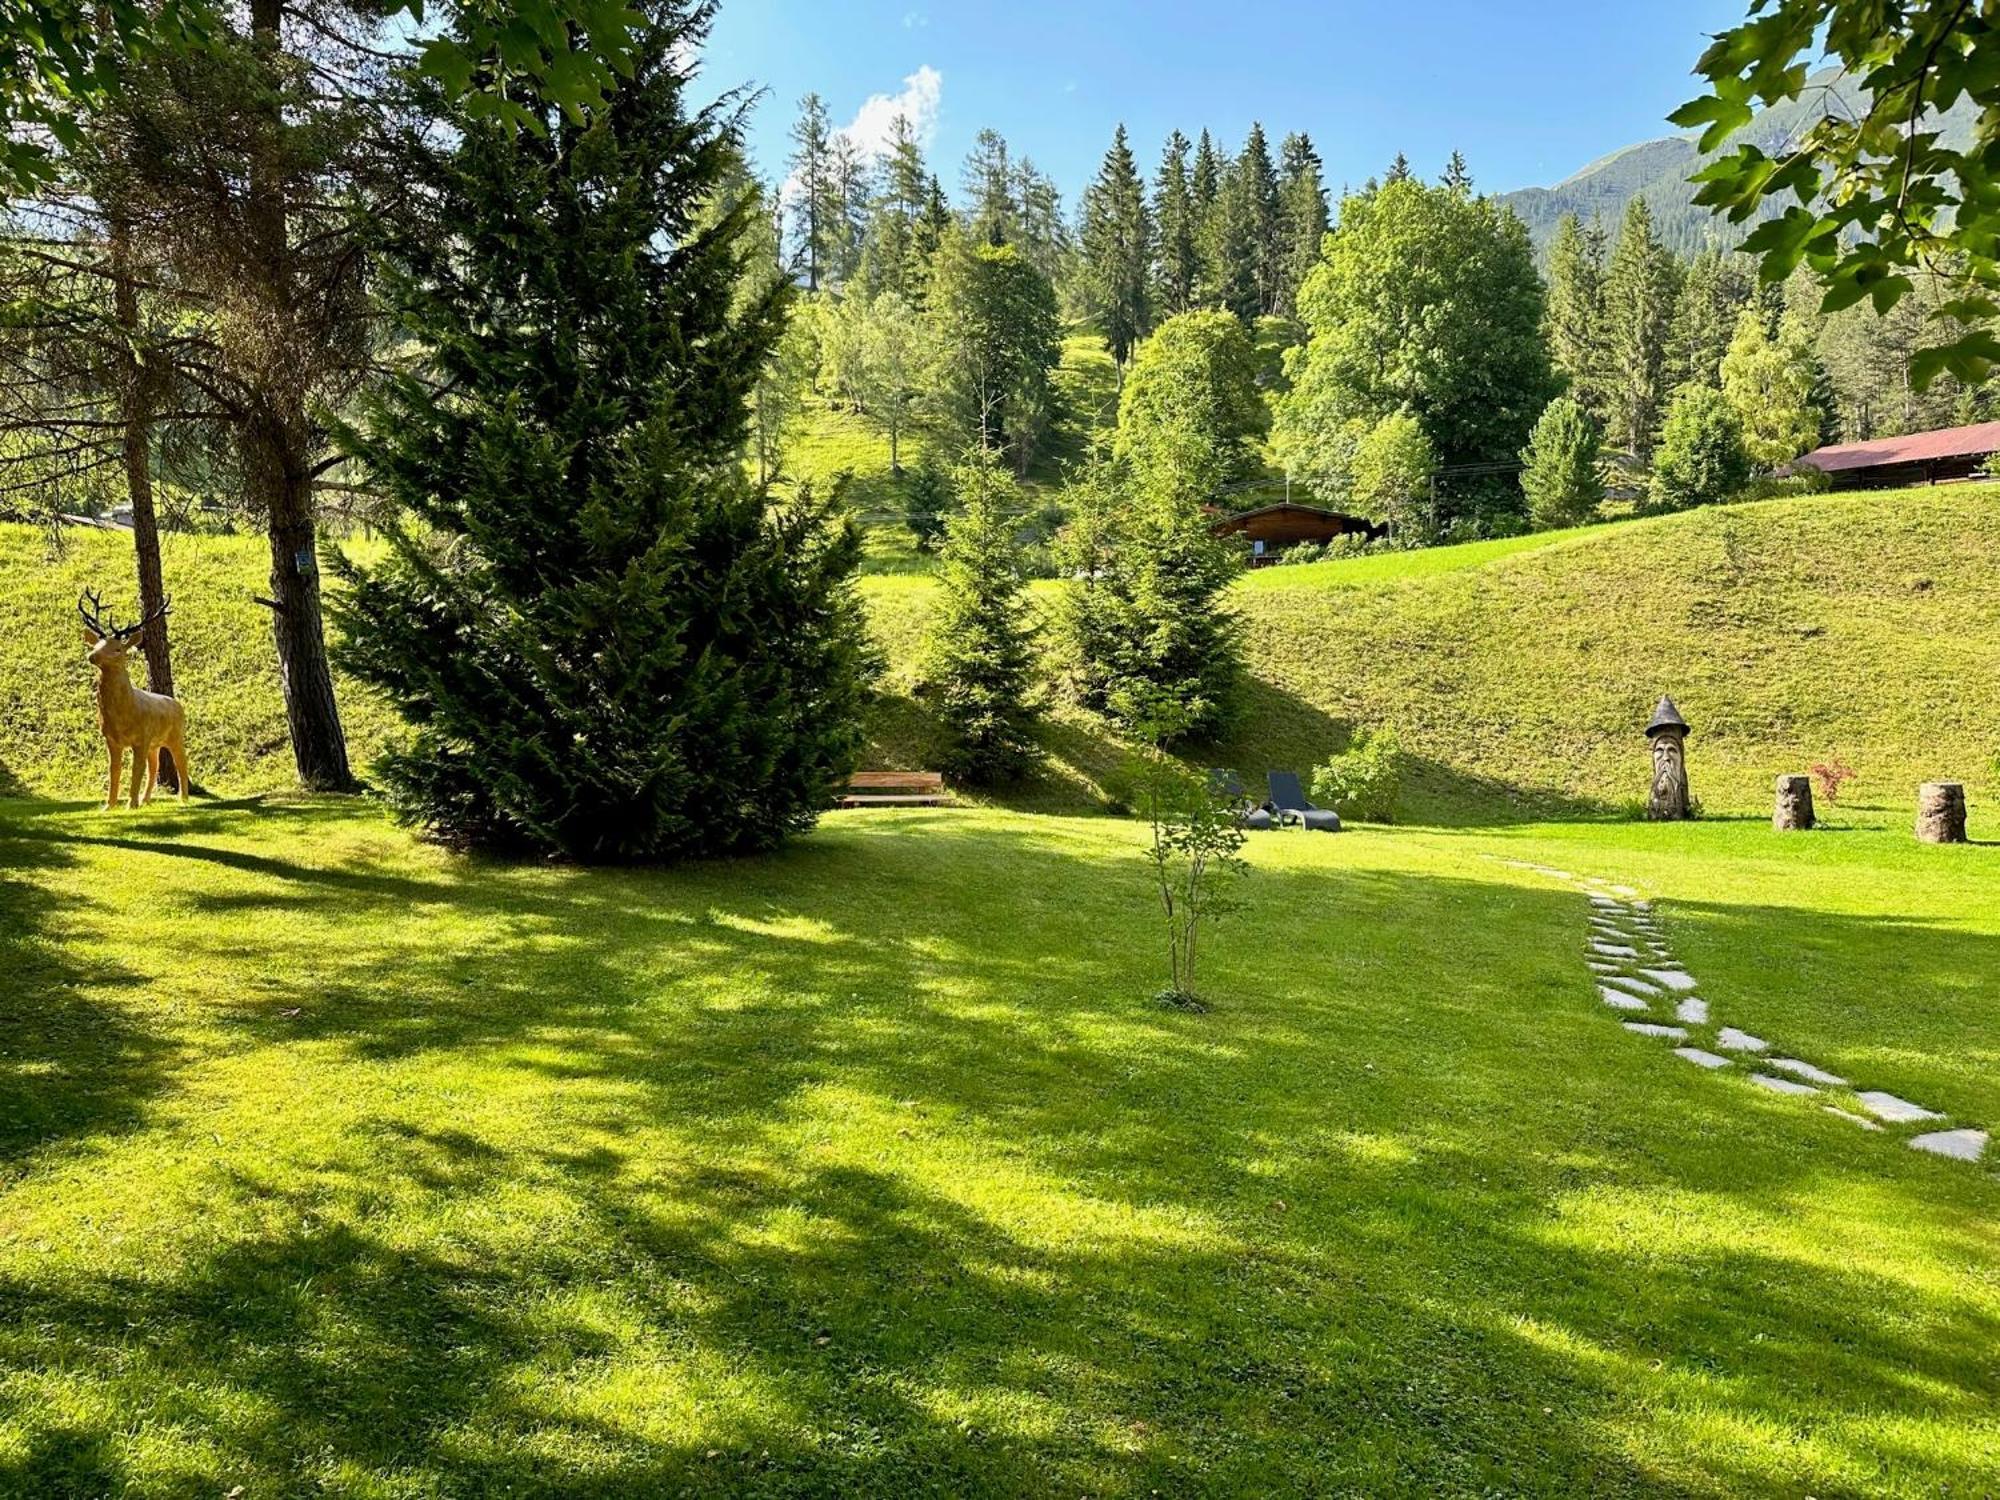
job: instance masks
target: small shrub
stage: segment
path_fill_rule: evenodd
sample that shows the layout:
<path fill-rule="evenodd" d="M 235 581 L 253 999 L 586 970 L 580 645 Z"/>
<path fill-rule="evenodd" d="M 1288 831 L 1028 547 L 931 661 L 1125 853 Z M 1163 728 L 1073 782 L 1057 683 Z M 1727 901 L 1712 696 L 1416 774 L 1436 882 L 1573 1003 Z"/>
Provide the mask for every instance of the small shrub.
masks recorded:
<path fill-rule="evenodd" d="M 1186 709 L 1170 700 L 1155 695 L 1131 713 L 1141 748 L 1126 772 L 1132 796 L 1151 833 L 1147 855 L 1166 928 L 1170 985 L 1155 996 L 1162 1005 L 1198 1013 L 1208 1008 L 1196 988 L 1202 926 L 1240 908 L 1232 889 L 1249 871 L 1240 853 L 1246 838 L 1236 805 L 1211 777 L 1167 754 L 1161 747 L 1186 733 Z"/>
<path fill-rule="evenodd" d="M 1827 762 L 1815 762 L 1810 767 L 1810 772 L 1820 796 L 1828 806 L 1837 805 L 1842 790 L 1847 782 L 1853 779 L 1858 773 L 1838 758 Z"/>
<path fill-rule="evenodd" d="M 1313 772 L 1311 790 L 1314 801 L 1335 811 L 1344 819 L 1384 822 L 1394 821 L 1401 791 L 1402 755 L 1399 742 L 1393 730 L 1357 731 L 1348 749 L 1331 757 Z"/>
<path fill-rule="evenodd" d="M 1274 565 L 1304 565 L 1322 561 L 1328 556 L 1329 544 L 1302 542 L 1289 547 L 1279 552 Z"/>
<path fill-rule="evenodd" d="M 1727 500 L 1740 491 L 1750 478 L 1750 465 L 1738 416 L 1720 392 L 1705 386 L 1682 386 L 1669 408 L 1655 455 L 1649 494 L 1649 508 L 1656 511 L 1674 511 Z"/>

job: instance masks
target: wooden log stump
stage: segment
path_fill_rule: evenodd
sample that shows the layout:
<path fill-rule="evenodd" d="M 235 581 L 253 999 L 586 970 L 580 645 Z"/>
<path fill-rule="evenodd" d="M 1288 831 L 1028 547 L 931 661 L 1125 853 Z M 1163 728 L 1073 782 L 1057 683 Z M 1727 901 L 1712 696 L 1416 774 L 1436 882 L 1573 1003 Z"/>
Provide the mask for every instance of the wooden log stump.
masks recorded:
<path fill-rule="evenodd" d="M 1954 782 L 1934 782 L 1922 784 L 1918 790 L 1916 836 L 1920 841 L 1930 843 L 1962 843 L 1967 841 L 1967 815 L 1963 784 Z"/>
<path fill-rule="evenodd" d="M 1773 827 L 1778 831 L 1797 831 L 1808 830 L 1816 826 L 1811 779 L 1806 775 L 1788 774 L 1777 777 Z"/>

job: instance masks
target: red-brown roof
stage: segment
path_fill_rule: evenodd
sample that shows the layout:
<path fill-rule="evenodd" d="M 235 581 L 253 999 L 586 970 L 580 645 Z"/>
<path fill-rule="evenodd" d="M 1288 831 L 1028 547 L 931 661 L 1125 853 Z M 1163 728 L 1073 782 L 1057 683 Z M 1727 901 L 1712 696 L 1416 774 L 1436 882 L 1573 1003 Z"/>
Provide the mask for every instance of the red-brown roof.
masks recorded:
<path fill-rule="evenodd" d="M 1957 457 L 1977 457 L 2000 452 L 2000 420 L 1865 442 L 1830 445 L 1818 449 L 1795 461 L 1830 473 L 1864 468 L 1909 464 Z"/>

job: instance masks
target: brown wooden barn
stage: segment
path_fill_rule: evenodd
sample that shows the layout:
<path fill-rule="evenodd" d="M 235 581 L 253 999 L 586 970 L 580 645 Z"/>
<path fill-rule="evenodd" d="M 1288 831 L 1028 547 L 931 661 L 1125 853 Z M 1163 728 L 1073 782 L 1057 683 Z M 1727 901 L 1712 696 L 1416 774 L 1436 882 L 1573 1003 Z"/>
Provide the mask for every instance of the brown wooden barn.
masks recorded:
<path fill-rule="evenodd" d="M 1217 537 L 1241 536 L 1247 539 L 1251 549 L 1250 566 L 1269 565 L 1283 550 L 1302 543 L 1322 544 L 1341 536 L 1358 534 L 1372 540 L 1384 530 L 1363 518 L 1287 501 L 1266 505 L 1217 519 L 1211 527 Z"/>
<path fill-rule="evenodd" d="M 1889 438 L 1821 447 L 1797 460 L 1792 468 L 1812 467 L 1828 475 L 1834 488 L 1890 488 L 1986 477 L 1993 454 L 2000 453 L 2000 422 L 1989 422 Z"/>

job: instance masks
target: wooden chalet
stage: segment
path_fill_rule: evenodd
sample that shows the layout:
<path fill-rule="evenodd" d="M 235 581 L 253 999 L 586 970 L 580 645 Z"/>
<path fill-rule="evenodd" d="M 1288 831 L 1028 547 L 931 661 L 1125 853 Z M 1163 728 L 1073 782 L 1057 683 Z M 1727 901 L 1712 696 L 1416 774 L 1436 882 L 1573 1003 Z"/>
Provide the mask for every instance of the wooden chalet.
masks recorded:
<path fill-rule="evenodd" d="M 1795 461 L 1791 468 L 1811 467 L 1827 474 L 1834 488 L 1887 488 L 1934 484 L 1987 477 L 1993 456 L 2000 451 L 2000 422 L 1989 422 L 1901 436 L 1821 447 Z"/>
<path fill-rule="evenodd" d="M 1217 537 L 1242 536 L 1250 543 L 1250 565 L 1254 567 L 1272 563 L 1283 550 L 1304 543 L 1322 544 L 1341 536 L 1358 534 L 1370 540 L 1381 535 L 1384 529 L 1363 518 L 1284 500 L 1219 518 L 1212 523 L 1212 530 Z"/>

